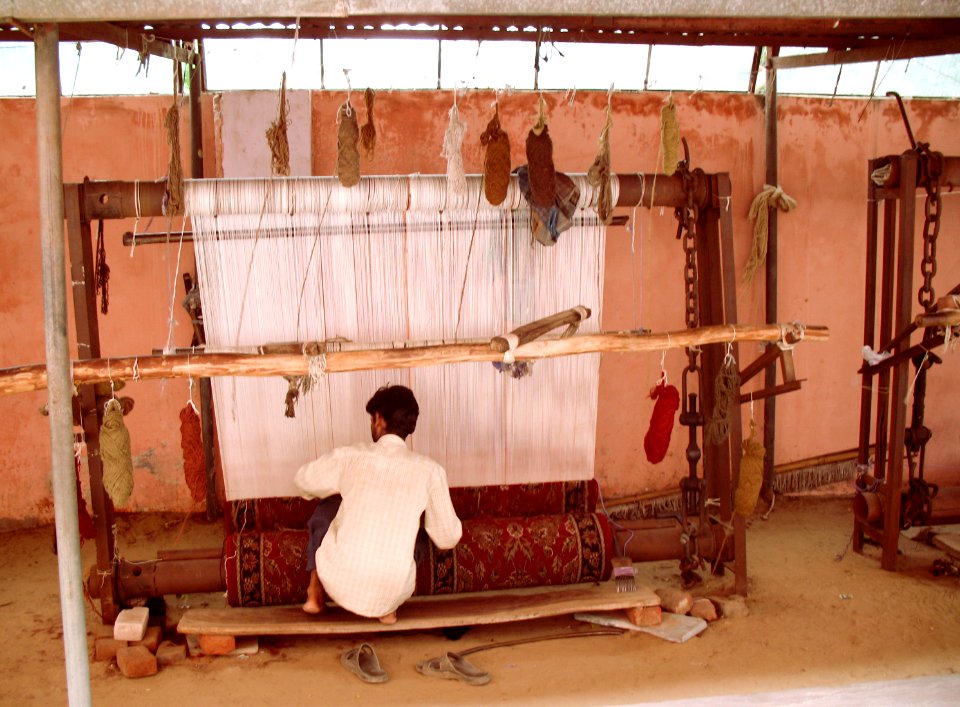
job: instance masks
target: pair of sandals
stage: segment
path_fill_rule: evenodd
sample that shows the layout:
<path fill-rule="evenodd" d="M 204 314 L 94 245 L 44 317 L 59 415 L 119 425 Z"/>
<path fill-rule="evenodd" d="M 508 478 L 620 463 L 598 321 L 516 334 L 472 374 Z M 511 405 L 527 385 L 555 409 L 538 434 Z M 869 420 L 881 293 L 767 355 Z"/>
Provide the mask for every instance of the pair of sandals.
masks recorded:
<path fill-rule="evenodd" d="M 491 681 L 490 675 L 486 671 L 482 671 L 457 653 L 448 651 L 436 658 L 432 658 L 417 664 L 416 669 L 422 674 L 447 679 L 454 679 L 472 685 L 483 685 Z M 364 682 L 373 683 L 382 683 L 389 680 L 389 676 L 382 668 L 373 647 L 366 642 L 357 647 L 348 650 L 341 655 L 341 664 Z"/>

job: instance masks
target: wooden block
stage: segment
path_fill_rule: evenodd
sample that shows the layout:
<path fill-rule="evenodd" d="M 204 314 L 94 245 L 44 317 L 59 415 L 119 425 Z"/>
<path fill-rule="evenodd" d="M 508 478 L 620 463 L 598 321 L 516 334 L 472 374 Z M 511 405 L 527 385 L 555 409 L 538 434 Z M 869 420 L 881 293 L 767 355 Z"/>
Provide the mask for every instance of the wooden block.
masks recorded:
<path fill-rule="evenodd" d="M 114 625 L 114 638 L 118 640 L 131 641 L 139 641 L 143 639 L 146 629 L 149 616 L 149 610 L 145 607 L 136 607 L 131 609 L 125 609 L 120 611 Z"/>
<path fill-rule="evenodd" d="M 207 655 L 227 655 L 236 649 L 236 640 L 234 636 L 230 635 L 221 635 L 201 634 L 199 642 L 201 652 Z"/>
<path fill-rule="evenodd" d="M 659 588 L 655 590 L 656 594 L 660 597 L 662 609 L 669 612 L 683 615 L 688 614 L 693 605 L 693 596 L 688 592 L 673 588 Z"/>
<path fill-rule="evenodd" d="M 157 649 L 162 637 L 162 629 L 158 626 L 148 626 L 145 631 L 144 636 L 141 640 L 131 643 L 131 645 L 142 645 L 148 649 L 151 653 L 156 653 Z"/>
<path fill-rule="evenodd" d="M 186 645 L 182 644 L 176 644 L 170 641 L 164 641 L 159 644 L 156 652 L 157 662 L 160 667 L 164 667 L 184 661 L 186 657 Z"/>
<path fill-rule="evenodd" d="M 117 640 L 111 637 L 103 636 L 95 638 L 94 645 L 94 661 L 110 661 L 115 658 L 119 649 L 128 646 L 127 641 Z"/>
<path fill-rule="evenodd" d="M 710 599 L 704 597 L 700 597 L 695 599 L 688 615 L 704 619 L 709 622 L 715 621 L 718 617 L 717 608 Z"/>
<path fill-rule="evenodd" d="M 626 609 L 627 619 L 633 624 L 637 626 L 652 626 L 660 624 L 662 620 L 661 606 L 645 606 L 643 607 L 633 607 Z"/>
<path fill-rule="evenodd" d="M 117 653 L 117 663 L 123 675 L 129 678 L 136 678 L 145 677 L 156 674 L 158 670 L 156 657 L 143 646 L 131 646 L 120 649 Z"/>

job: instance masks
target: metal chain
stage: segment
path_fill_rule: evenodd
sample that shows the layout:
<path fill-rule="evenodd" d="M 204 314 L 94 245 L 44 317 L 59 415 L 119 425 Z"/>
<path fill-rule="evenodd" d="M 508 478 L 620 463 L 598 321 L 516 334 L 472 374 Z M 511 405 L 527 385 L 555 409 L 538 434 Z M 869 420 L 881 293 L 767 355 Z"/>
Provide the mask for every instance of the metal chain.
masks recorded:
<path fill-rule="evenodd" d="M 694 175 L 683 165 L 681 170 L 686 198 L 686 205 L 676 208 L 675 213 L 678 223 L 678 238 L 683 237 L 683 248 L 685 256 L 684 276 L 685 286 L 685 311 L 687 328 L 696 328 L 699 323 L 698 288 L 698 276 L 696 252 L 696 226 L 699 216 L 699 208 L 695 202 L 695 182 Z"/>
<path fill-rule="evenodd" d="M 920 168 L 926 192 L 926 198 L 924 207 L 923 252 L 920 268 L 924 282 L 918 292 L 918 302 L 929 313 L 934 307 L 936 297 L 932 282 L 937 271 L 936 244 L 940 228 L 941 205 L 940 192 L 940 182 L 942 167 L 942 154 L 929 151 L 929 144 L 919 143 L 917 147 Z"/>

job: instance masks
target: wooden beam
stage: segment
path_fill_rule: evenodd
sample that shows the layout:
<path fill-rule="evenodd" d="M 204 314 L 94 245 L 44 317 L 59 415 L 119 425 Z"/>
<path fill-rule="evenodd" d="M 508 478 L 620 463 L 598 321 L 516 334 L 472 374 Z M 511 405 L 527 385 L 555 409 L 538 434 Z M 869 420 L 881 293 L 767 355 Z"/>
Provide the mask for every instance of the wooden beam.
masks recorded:
<path fill-rule="evenodd" d="M 73 380 L 77 384 L 126 380 L 215 376 L 263 376 L 308 375 L 312 358 L 299 354 L 219 353 L 160 355 L 73 361 Z M 609 352 L 621 353 L 664 350 L 732 341 L 777 341 L 784 338 L 797 340 L 801 338 L 800 327 L 794 324 L 742 325 L 737 324 L 703 327 L 656 334 L 639 334 L 631 332 L 612 332 L 582 335 L 566 338 L 538 339 L 514 350 L 515 360 L 532 360 L 588 353 Z M 358 350 L 328 350 L 324 355 L 326 373 L 414 367 L 476 361 L 502 362 L 503 355 L 491 350 L 488 342 L 465 344 L 449 344 Z M 25 392 L 45 388 L 47 379 L 44 363 L 0 370 L 0 394 Z M 829 330 L 823 326 L 806 326 L 802 334 L 803 340 L 824 341 L 829 338 Z"/>
<path fill-rule="evenodd" d="M 61 39 L 104 42 L 121 48 L 164 58 L 192 65 L 196 54 L 190 49 L 178 46 L 167 40 L 160 39 L 142 32 L 133 32 L 107 22 L 85 23 L 66 24 L 61 26 Z"/>
<path fill-rule="evenodd" d="M 778 69 L 787 69 L 893 60 L 899 60 L 929 56 L 935 56 L 960 53 L 960 36 L 940 39 L 896 42 L 884 46 L 853 49 L 844 51 L 832 51 L 810 54 L 783 56 L 773 58 L 773 68 Z"/>

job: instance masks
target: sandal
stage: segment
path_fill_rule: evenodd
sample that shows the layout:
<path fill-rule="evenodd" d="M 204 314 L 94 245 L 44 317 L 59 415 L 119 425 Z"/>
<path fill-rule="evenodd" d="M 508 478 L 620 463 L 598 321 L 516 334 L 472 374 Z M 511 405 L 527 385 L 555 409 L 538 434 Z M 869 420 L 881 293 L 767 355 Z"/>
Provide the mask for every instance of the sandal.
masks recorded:
<path fill-rule="evenodd" d="M 382 669 L 372 646 L 367 643 L 363 643 L 359 647 L 347 650 L 341 656 L 341 664 L 348 670 L 365 682 L 372 683 L 385 683 L 389 678 L 388 674 Z"/>
<path fill-rule="evenodd" d="M 437 658 L 432 658 L 417 664 L 416 669 L 424 675 L 449 679 L 455 679 L 468 684 L 477 686 L 489 683 L 491 679 L 489 673 L 478 668 L 461 655 L 449 651 Z"/>

